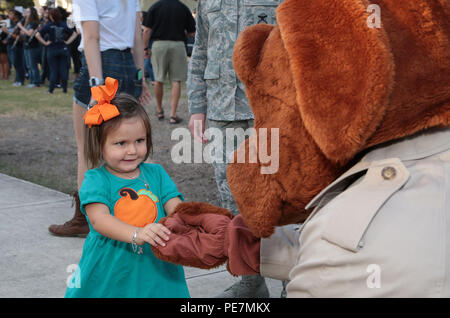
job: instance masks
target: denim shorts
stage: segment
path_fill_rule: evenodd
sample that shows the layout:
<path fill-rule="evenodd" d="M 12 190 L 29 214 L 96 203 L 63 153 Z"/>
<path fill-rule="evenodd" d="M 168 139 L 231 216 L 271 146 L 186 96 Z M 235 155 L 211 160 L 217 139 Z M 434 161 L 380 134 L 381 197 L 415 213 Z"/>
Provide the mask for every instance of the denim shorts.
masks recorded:
<path fill-rule="evenodd" d="M 105 51 L 101 52 L 103 78 L 110 77 L 117 79 L 119 82 L 118 93 L 123 92 L 130 94 L 136 98 L 140 97 L 142 89 L 142 80 L 137 80 L 136 76 L 137 70 L 130 48 L 122 51 L 113 49 L 110 49 Z M 89 74 L 86 61 L 84 54 L 82 54 L 81 59 L 82 64 L 78 78 L 74 85 L 74 102 L 83 107 L 88 108 L 91 96 L 91 92 L 89 82 Z"/>

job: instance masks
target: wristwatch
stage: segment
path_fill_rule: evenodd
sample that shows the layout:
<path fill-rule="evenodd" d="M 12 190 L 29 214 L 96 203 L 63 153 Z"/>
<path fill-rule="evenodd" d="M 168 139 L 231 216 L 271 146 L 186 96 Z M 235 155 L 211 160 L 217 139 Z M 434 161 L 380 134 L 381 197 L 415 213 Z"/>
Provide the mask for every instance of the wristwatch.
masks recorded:
<path fill-rule="evenodd" d="M 90 87 L 99 86 L 99 85 L 103 85 L 105 84 L 105 80 L 103 78 L 91 77 L 89 81 Z"/>

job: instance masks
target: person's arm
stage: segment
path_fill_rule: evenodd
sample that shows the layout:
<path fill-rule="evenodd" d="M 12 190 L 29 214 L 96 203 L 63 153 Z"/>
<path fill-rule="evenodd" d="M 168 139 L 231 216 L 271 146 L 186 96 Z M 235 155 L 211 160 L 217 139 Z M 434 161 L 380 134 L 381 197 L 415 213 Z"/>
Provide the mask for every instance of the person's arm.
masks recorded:
<path fill-rule="evenodd" d="M 175 210 L 179 203 L 180 204 L 182 202 L 180 198 L 179 197 L 175 197 L 170 199 L 164 204 L 164 209 L 168 217 L 169 216 L 175 211 Z"/>
<path fill-rule="evenodd" d="M 194 37 L 195 35 L 195 24 L 196 24 L 195 20 L 192 15 L 191 11 L 186 7 L 186 20 L 187 18 L 186 25 L 186 36 L 189 37 Z"/>
<path fill-rule="evenodd" d="M 43 39 L 40 33 L 41 32 L 37 32 L 35 36 L 36 39 L 42 44 L 46 46 L 50 45 L 51 43 L 51 41 L 47 40 L 47 41 Z"/>
<path fill-rule="evenodd" d="M 153 16 L 152 6 L 147 12 L 145 19 L 142 21 L 143 37 L 144 47 L 147 48 L 148 48 L 152 30 L 153 24 L 152 26 Z"/>
<path fill-rule="evenodd" d="M 99 25 L 98 21 L 82 21 L 81 23 L 83 31 L 84 38 L 84 42 L 83 44 L 84 48 L 84 52 L 88 68 L 89 76 L 92 77 L 103 78 L 102 66 L 101 59 L 100 48 L 100 44 Z"/>
<path fill-rule="evenodd" d="M 100 46 L 99 21 L 82 21 L 81 24 L 84 36 L 83 44 L 86 61 L 88 68 L 89 78 L 94 77 L 98 78 L 103 79 L 103 75 L 101 59 Z M 91 106 L 94 101 L 92 95 L 89 103 Z"/>
<path fill-rule="evenodd" d="M 71 35 L 67 41 L 65 41 L 66 45 L 69 45 L 77 38 L 78 34 L 78 33 L 74 31 Z"/>
<path fill-rule="evenodd" d="M 17 35 L 13 33 L 16 33 L 14 32 L 15 30 L 11 32 L 10 29 L 9 29 L 5 27 L 3 27 L 2 30 L 5 34 L 7 34 L 10 38 L 14 39 L 18 36 Z"/>
<path fill-rule="evenodd" d="M 141 22 L 141 11 L 137 12 L 136 13 L 135 33 L 134 40 L 134 46 L 132 51 L 135 64 L 137 69 L 144 71 L 144 44 L 142 35 Z M 142 105 L 148 105 L 151 101 L 151 96 L 146 84 L 145 80 L 145 76 L 142 76 L 142 91 L 139 100 Z"/>
<path fill-rule="evenodd" d="M 144 44 L 142 35 L 141 20 L 141 12 L 136 12 L 136 18 L 135 31 L 133 49 L 132 51 L 135 64 L 137 69 L 144 69 Z"/>
<path fill-rule="evenodd" d="M 143 26 L 143 37 L 144 47 L 147 48 L 148 48 L 148 46 L 150 38 L 151 33 L 151 29 L 145 26 Z"/>
<path fill-rule="evenodd" d="M 199 0 L 197 8 L 197 17 L 196 24 L 195 41 L 189 65 L 187 87 L 188 105 L 191 115 L 189 123 L 189 128 L 195 139 L 203 143 L 208 141 L 204 136 L 207 107 L 206 90 L 206 84 L 204 78 L 204 74 L 207 62 L 208 39 L 209 33 L 209 25 L 206 16 L 206 12 L 203 6 L 204 5 L 203 0 Z"/>
<path fill-rule="evenodd" d="M 28 30 L 19 22 L 17 25 L 25 35 L 30 36 L 32 35 L 35 29 L 31 28 Z"/>
<path fill-rule="evenodd" d="M 275 232 L 270 237 L 261 239 L 260 252 L 260 272 L 262 276 L 280 280 L 289 280 L 289 273 L 296 264 L 297 262 L 298 251 L 300 246 L 299 241 L 299 231 L 300 225 L 296 224 L 292 224 L 274 228 Z"/>
<path fill-rule="evenodd" d="M 90 222 L 94 229 L 99 233 L 114 240 L 130 243 L 136 227 L 128 224 L 120 220 L 114 216 L 110 214 L 109 209 L 105 204 L 99 203 L 90 203 L 85 206 L 86 212 Z"/>
<path fill-rule="evenodd" d="M 96 231 L 102 235 L 115 240 L 131 244 L 134 233 L 137 232 L 137 236 L 134 242 L 138 245 L 142 245 L 146 242 L 154 246 L 158 245 L 165 246 L 164 240 L 166 241 L 170 240 L 168 236 L 171 232 L 164 226 L 160 224 L 154 223 L 149 224 L 144 227 L 135 227 L 120 220 L 109 213 L 109 209 L 105 204 L 99 203 L 91 203 L 85 206 L 86 212 L 87 215 L 91 224 Z"/>

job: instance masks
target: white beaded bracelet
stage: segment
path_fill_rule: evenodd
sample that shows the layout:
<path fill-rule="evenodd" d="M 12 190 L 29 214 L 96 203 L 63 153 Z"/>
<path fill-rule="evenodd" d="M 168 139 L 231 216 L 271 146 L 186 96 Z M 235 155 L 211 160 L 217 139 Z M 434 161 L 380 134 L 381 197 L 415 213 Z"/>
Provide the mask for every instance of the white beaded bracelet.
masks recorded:
<path fill-rule="evenodd" d="M 143 254 L 143 250 L 142 247 L 137 245 L 136 241 L 137 235 L 139 231 L 139 228 L 136 228 L 133 234 L 131 242 L 132 248 L 134 253 L 141 254 Z"/>

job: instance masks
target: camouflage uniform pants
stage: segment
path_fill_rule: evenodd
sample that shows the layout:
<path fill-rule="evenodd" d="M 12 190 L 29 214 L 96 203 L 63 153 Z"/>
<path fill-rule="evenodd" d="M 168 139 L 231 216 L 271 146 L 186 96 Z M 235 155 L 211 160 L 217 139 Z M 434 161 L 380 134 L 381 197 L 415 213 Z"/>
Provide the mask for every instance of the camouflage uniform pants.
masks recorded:
<path fill-rule="evenodd" d="M 237 129 L 241 128 L 243 131 L 254 127 L 254 119 L 235 121 L 217 121 L 208 119 L 207 124 L 209 128 L 216 128 L 221 130 L 223 138 L 223 149 L 221 151 L 216 148 L 212 147 L 210 155 L 211 155 L 212 162 L 215 172 L 215 177 L 218 189 L 221 205 L 222 208 L 226 208 L 235 215 L 239 213 L 238 209 L 231 193 L 226 176 L 226 170 L 228 163 L 228 159 L 232 153 L 239 145 L 238 138 L 234 138 L 233 145 L 233 149 L 227 149 L 226 142 L 226 128 Z"/>

